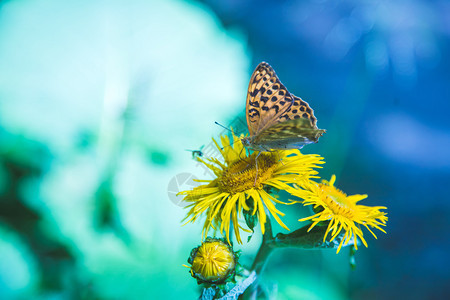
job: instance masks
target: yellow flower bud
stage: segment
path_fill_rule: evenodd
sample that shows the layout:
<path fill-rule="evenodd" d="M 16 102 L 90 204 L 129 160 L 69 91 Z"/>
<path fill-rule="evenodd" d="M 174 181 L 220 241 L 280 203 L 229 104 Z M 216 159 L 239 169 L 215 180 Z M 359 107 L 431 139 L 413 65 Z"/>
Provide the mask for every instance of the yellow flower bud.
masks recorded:
<path fill-rule="evenodd" d="M 235 276 L 236 256 L 229 244 L 220 239 L 212 238 L 207 238 L 199 247 L 195 248 L 191 251 L 191 255 L 188 261 L 191 265 L 191 275 L 199 281 L 199 283 L 205 282 L 210 283 L 220 283 L 225 281 L 231 276 Z"/>

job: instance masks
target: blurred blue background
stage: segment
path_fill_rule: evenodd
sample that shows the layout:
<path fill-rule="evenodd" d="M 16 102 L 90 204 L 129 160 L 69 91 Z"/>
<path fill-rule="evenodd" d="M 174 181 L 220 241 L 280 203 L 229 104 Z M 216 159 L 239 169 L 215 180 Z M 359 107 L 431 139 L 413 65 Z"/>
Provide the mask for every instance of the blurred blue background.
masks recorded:
<path fill-rule="evenodd" d="M 450 182 L 450 60 L 450 1 L 437 1 L 207 1 L 156 0 L 104 1 L 9 0 L 0 2 L 0 299 L 196 299 L 198 287 L 183 265 L 191 249 L 200 243 L 201 224 L 180 226 L 186 211 L 172 197 L 181 187 L 171 181 L 177 174 L 188 173 L 204 179 L 206 175 L 185 149 L 197 150 L 223 131 L 213 121 L 230 124 L 243 113 L 249 76 L 258 63 L 267 60 L 290 91 L 308 101 L 315 111 L 319 126 L 328 130 L 318 144 L 305 147 L 304 152 L 321 154 L 327 162 L 320 174 L 324 178 L 337 174 L 337 186 L 349 194 L 369 194 L 363 205 L 388 206 L 387 234 L 379 233 L 377 241 L 365 232 L 370 247 L 357 251 L 357 270 L 350 271 L 347 252 L 285 250 L 274 253 L 263 276 L 269 296 L 276 299 L 445 299 L 450 291 L 450 258 L 448 186 Z M 261 238 L 256 235 L 248 245 L 236 247 L 243 250 L 242 263 L 250 265 Z M 307 213 L 299 208 L 283 208 L 289 228 L 298 228 L 297 219 Z"/>

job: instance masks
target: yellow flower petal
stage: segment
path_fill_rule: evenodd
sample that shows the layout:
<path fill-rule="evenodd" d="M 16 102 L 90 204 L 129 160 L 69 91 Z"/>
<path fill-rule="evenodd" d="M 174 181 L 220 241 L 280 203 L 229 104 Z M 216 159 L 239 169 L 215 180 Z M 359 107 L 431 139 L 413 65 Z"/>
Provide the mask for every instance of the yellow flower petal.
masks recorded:
<path fill-rule="evenodd" d="M 353 239 L 355 246 L 357 250 L 357 237 L 367 248 L 367 243 L 363 237 L 363 233 L 360 227 L 362 225 L 369 230 L 376 239 L 376 236 L 370 228 L 375 228 L 383 232 L 386 232 L 379 226 L 385 226 L 388 219 L 385 212 L 379 210 L 387 208 L 382 206 L 371 207 L 356 204 L 367 197 L 367 195 L 351 195 L 349 196 L 334 186 L 336 179 L 334 174 L 329 181 L 323 180 L 321 184 L 310 181 L 305 182 L 300 186 L 304 189 L 298 189 L 292 193 L 304 200 L 300 201 L 306 206 L 313 205 L 316 214 L 312 216 L 300 219 L 299 221 L 311 220 L 313 222 L 309 230 L 320 222 L 328 221 L 329 223 L 324 238 L 325 242 L 329 232 L 331 234 L 330 241 L 338 237 L 343 231 L 345 232 L 340 241 L 337 251 L 338 254 L 342 246 L 348 243 Z"/>

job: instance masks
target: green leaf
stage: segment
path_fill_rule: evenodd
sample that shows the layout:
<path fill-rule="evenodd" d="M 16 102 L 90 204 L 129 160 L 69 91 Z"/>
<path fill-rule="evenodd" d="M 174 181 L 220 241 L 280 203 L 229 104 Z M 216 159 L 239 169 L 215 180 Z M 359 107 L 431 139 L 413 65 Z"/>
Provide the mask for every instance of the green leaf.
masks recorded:
<path fill-rule="evenodd" d="M 343 237 L 343 234 L 339 235 L 332 241 L 330 241 L 332 235 L 329 233 L 326 240 L 324 242 L 324 238 L 327 228 L 328 227 L 322 226 L 316 226 L 308 232 L 309 225 L 299 229 L 288 234 L 278 233 L 274 239 L 270 242 L 270 246 L 278 248 L 289 247 L 294 247 L 304 249 L 333 249 L 338 248 L 340 242 Z M 351 245 L 351 242 L 346 245 L 347 246 Z"/>
<path fill-rule="evenodd" d="M 246 223 L 249 229 L 252 230 L 252 235 L 249 236 L 247 242 L 249 242 L 250 241 L 252 237 L 254 232 L 254 228 L 258 223 L 258 219 L 257 214 L 252 215 L 251 212 L 252 210 L 248 211 L 245 211 L 243 212 Z"/>

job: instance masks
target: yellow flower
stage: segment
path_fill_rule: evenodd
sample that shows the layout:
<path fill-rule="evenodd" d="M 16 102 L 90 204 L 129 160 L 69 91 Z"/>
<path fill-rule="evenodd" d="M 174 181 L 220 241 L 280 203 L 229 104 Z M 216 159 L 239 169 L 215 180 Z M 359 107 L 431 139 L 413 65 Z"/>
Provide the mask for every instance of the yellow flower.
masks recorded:
<path fill-rule="evenodd" d="M 289 230 L 279 217 L 285 215 L 275 207 L 275 203 L 286 204 L 293 204 L 280 201 L 269 193 L 268 189 L 273 188 L 289 192 L 295 189 L 288 184 L 302 184 L 318 173 L 312 168 L 317 168 L 319 164 L 324 163 L 319 155 L 303 155 L 297 150 L 292 150 L 256 153 L 248 155 L 240 139 L 233 134 L 233 142 L 226 136 L 221 137 L 222 147 L 213 139 L 220 155 L 220 160 L 214 157 L 202 159 L 198 157 L 198 161 L 214 172 L 216 178 L 212 180 L 198 180 L 206 183 L 191 190 L 180 192 L 185 195 L 184 201 L 192 203 L 186 207 L 190 209 L 185 219 L 186 223 L 195 222 L 203 213 L 206 217 L 203 228 L 203 237 L 207 236 L 210 229 L 219 229 L 221 233 L 226 235 L 228 242 L 230 241 L 230 227 L 232 223 L 237 242 L 241 243 L 240 230 L 249 231 L 238 224 L 238 216 L 243 212 L 254 217 L 258 217 L 263 235 L 264 234 L 266 219 L 266 209 L 281 226 Z"/>
<path fill-rule="evenodd" d="M 315 215 L 298 220 L 301 221 L 311 220 L 313 222 L 308 231 L 310 230 L 320 222 L 329 221 L 328 227 L 325 234 L 323 242 L 325 241 L 329 232 L 331 232 L 331 237 L 330 241 L 334 240 L 343 230 L 345 233 L 342 238 L 338 247 L 337 252 L 338 254 L 343 244 L 347 244 L 352 239 L 357 250 L 357 239 L 358 237 L 367 248 L 367 244 L 362 234 L 361 225 L 367 228 L 376 239 L 377 237 L 369 227 L 375 228 L 386 233 L 380 226 L 385 226 L 388 219 L 385 212 L 379 210 L 388 208 L 380 206 L 374 207 L 359 205 L 356 203 L 368 197 L 365 195 L 352 195 L 348 196 L 343 192 L 333 186 L 337 176 L 333 175 L 329 181 L 323 180 L 321 184 L 311 181 L 305 183 L 301 185 L 303 189 L 298 196 L 304 199 L 302 202 L 304 206 L 312 205 Z"/>
<path fill-rule="evenodd" d="M 191 275 L 201 283 L 205 282 L 210 283 L 220 283 L 224 281 L 229 277 L 234 278 L 237 258 L 231 247 L 225 242 L 220 239 L 212 238 L 207 238 L 200 246 L 192 250 L 188 261 L 192 266 L 190 267 L 191 271 Z"/>

